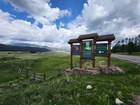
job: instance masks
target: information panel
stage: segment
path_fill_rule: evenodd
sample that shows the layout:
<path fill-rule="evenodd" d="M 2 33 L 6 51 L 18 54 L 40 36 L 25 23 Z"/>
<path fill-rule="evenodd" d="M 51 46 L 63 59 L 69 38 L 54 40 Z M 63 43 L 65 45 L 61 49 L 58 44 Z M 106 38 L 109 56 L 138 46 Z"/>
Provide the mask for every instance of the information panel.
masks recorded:
<path fill-rule="evenodd" d="M 90 58 L 88 59 L 92 58 L 92 41 L 83 41 L 82 44 L 82 58 Z"/>
<path fill-rule="evenodd" d="M 100 43 L 96 44 L 96 55 L 107 56 L 107 51 L 108 53 L 107 48 L 107 43 Z"/>
<path fill-rule="evenodd" d="M 72 55 L 80 55 L 80 45 L 72 45 Z"/>

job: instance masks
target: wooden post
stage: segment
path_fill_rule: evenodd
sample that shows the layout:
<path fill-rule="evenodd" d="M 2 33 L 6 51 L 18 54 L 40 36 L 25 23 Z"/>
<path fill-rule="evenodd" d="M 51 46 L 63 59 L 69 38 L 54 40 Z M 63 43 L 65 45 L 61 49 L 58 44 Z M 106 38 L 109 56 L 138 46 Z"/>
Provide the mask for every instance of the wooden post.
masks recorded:
<path fill-rule="evenodd" d="M 111 41 L 108 41 L 108 68 L 110 65 L 110 60 L 111 50 L 110 52 L 111 46 Z"/>
<path fill-rule="evenodd" d="M 26 77 L 28 77 L 28 68 L 26 71 Z"/>
<path fill-rule="evenodd" d="M 73 68 L 73 64 L 72 55 L 72 45 L 71 43 L 70 52 L 70 60 L 71 70 Z"/>
<path fill-rule="evenodd" d="M 92 64 L 94 68 L 94 40 L 93 38 L 92 49 Z"/>
<path fill-rule="evenodd" d="M 37 80 L 35 79 L 36 75 L 35 77 L 36 73 L 34 73 L 34 80 Z"/>
<path fill-rule="evenodd" d="M 82 41 L 80 39 L 80 68 L 82 68 Z"/>
<path fill-rule="evenodd" d="M 46 74 L 44 74 L 44 82 L 46 79 Z"/>
<path fill-rule="evenodd" d="M 93 67 L 95 67 L 95 55 L 96 45 L 96 41 L 97 40 L 93 39 L 93 59 L 92 57 L 93 63 Z"/>

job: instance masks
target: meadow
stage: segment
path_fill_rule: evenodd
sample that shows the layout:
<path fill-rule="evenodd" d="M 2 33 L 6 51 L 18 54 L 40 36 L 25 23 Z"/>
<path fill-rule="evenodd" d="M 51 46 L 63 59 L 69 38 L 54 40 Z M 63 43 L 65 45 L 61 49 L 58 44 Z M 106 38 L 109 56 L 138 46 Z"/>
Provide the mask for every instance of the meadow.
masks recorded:
<path fill-rule="evenodd" d="M 115 105 L 115 99 L 118 98 L 123 101 L 127 105 L 133 105 L 134 96 L 140 94 L 140 65 L 135 64 L 125 61 L 120 60 L 113 58 L 111 60 L 111 65 L 119 67 L 126 73 L 122 74 L 106 74 L 102 73 L 97 75 L 89 74 L 81 74 L 63 75 L 44 82 L 35 81 L 31 80 L 17 71 L 16 67 L 17 68 L 28 70 L 38 73 L 46 73 L 47 77 L 49 77 L 60 72 L 65 70 L 65 69 L 70 67 L 70 61 L 68 52 L 55 52 L 35 53 L 35 54 L 19 52 L 11 52 L 10 54 L 7 52 L 0 52 L 0 105 Z M 107 59 L 104 57 L 96 57 L 96 66 L 103 65 L 107 64 Z M 75 56 L 74 59 L 74 65 L 77 66 L 79 65 L 79 57 Z M 83 61 L 84 67 L 91 66 L 91 62 Z M 92 86 L 92 90 L 86 90 L 86 86 L 90 84 Z M 15 68 L 13 68 L 13 64 Z"/>

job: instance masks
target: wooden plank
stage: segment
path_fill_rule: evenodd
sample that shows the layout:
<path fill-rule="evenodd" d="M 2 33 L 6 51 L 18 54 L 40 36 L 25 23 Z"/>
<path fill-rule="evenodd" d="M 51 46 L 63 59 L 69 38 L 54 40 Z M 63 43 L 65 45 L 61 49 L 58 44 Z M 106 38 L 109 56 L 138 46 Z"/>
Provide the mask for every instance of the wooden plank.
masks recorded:
<path fill-rule="evenodd" d="M 29 76 L 30 79 L 34 79 L 34 76 Z"/>
<path fill-rule="evenodd" d="M 28 76 L 34 76 L 34 74 L 32 73 L 28 73 Z"/>
<path fill-rule="evenodd" d="M 41 76 L 42 76 L 44 75 L 40 73 L 36 73 L 36 75 Z"/>
<path fill-rule="evenodd" d="M 43 81 L 43 79 L 35 78 L 36 81 Z"/>
<path fill-rule="evenodd" d="M 44 81 L 44 79 L 42 78 L 35 78 L 35 80 L 40 80 Z"/>
<path fill-rule="evenodd" d="M 43 78 L 43 75 L 35 75 L 35 78 Z"/>

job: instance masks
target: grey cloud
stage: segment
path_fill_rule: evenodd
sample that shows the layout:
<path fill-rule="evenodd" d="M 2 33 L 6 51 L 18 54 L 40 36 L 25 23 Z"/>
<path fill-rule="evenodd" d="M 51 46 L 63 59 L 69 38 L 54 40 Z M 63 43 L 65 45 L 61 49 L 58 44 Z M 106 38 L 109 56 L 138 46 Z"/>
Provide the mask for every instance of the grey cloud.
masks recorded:
<path fill-rule="evenodd" d="M 98 1 L 94 0 L 94 6 L 95 4 L 104 7 L 105 9 L 109 14 L 101 18 L 99 18 L 95 20 L 89 20 L 83 21 L 84 19 L 84 15 L 86 14 L 82 14 L 82 19 L 81 17 L 82 22 L 79 24 L 85 24 L 87 27 L 89 32 L 96 31 L 99 33 L 103 34 L 106 33 L 113 33 L 119 35 L 121 31 L 125 28 L 130 28 L 140 24 L 139 22 L 140 20 L 140 15 L 139 11 L 137 11 L 140 7 L 140 1 L 138 0 L 115 0 L 117 1 L 111 0 L 106 1 L 102 0 Z M 123 19 L 119 22 L 115 21 L 112 21 L 116 19 L 120 19 L 118 18 Z M 92 13 L 91 9 L 90 11 L 87 11 L 87 13 Z M 89 2 L 92 0 L 89 0 L 88 4 L 89 3 L 93 3 L 93 2 Z M 116 36 L 120 38 L 121 34 L 120 36 Z M 92 4 L 88 5 L 90 6 Z M 106 22 L 106 24 L 103 23 Z M 93 16 L 92 18 L 94 18 Z"/>
<path fill-rule="evenodd" d="M 31 0 L 30 2 L 27 0 L 8 0 L 13 6 L 21 10 L 21 11 L 25 11 L 26 10 L 31 13 L 36 14 L 36 15 L 42 13 L 37 11 L 42 11 L 42 8 L 36 8 L 30 5 L 34 4 L 32 3 L 36 4 L 37 4 L 37 2 L 35 3 L 35 1 Z M 42 2 L 43 2 L 43 1 L 42 0 Z M 45 2 L 44 1 L 44 3 L 45 3 Z"/>

